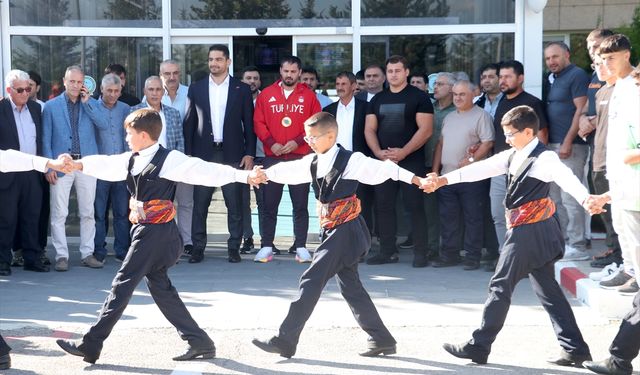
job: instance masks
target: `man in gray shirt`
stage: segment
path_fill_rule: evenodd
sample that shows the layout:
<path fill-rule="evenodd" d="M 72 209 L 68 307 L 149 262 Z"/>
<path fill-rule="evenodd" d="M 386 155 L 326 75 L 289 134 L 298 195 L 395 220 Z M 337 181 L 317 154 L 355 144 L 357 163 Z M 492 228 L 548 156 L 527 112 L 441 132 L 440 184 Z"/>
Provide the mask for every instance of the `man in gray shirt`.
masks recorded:
<path fill-rule="evenodd" d="M 551 73 L 549 77 L 550 86 L 547 96 L 547 117 L 549 121 L 549 149 L 556 151 L 563 163 L 569 167 L 579 180 L 584 181 L 584 170 L 588 158 L 589 150 L 587 143 L 577 136 L 581 111 L 587 100 L 587 91 L 590 79 L 586 72 L 570 62 L 569 48 L 562 42 L 552 42 L 544 50 L 545 62 Z M 567 243 L 563 260 L 585 260 L 590 257 L 585 253 L 586 247 L 586 218 L 580 205 L 566 193 L 562 192 L 557 185 L 552 185 L 550 196 L 556 203 L 561 226 L 567 239 Z"/>
<path fill-rule="evenodd" d="M 463 226 L 460 221 L 461 213 L 464 221 L 464 248 L 466 252 L 464 264 L 465 271 L 479 269 L 483 239 L 484 212 L 489 192 L 489 179 L 477 182 L 463 183 L 444 187 L 438 191 L 442 244 L 440 252 L 440 259 L 433 264 L 434 267 L 449 267 L 460 263 L 459 254 L 460 250 L 459 243 Z M 432 173 L 444 174 L 472 163 L 487 156 L 493 146 L 494 132 L 491 116 L 485 111 L 473 103 L 473 93 L 476 87 L 471 82 L 463 80 L 457 82 L 453 87 L 453 100 L 456 110 L 445 117 L 439 142 L 435 151 Z"/>

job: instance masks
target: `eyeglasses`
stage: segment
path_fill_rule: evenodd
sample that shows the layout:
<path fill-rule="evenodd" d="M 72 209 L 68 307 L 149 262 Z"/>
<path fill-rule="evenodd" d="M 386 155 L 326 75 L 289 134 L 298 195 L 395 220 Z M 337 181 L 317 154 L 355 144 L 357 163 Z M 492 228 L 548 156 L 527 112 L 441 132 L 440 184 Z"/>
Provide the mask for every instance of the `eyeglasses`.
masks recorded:
<path fill-rule="evenodd" d="M 504 133 L 505 138 L 509 139 L 513 138 L 516 134 L 521 132 L 523 130 L 519 130 L 511 133 Z"/>
<path fill-rule="evenodd" d="M 328 133 L 323 133 L 323 134 L 316 136 L 307 136 L 303 137 L 304 141 L 310 144 L 315 144 L 317 140 Z"/>
<path fill-rule="evenodd" d="M 33 90 L 32 89 L 31 87 L 19 88 L 13 88 L 12 86 L 12 90 L 18 93 L 19 94 L 21 94 L 26 91 L 28 93 L 29 93 Z"/>

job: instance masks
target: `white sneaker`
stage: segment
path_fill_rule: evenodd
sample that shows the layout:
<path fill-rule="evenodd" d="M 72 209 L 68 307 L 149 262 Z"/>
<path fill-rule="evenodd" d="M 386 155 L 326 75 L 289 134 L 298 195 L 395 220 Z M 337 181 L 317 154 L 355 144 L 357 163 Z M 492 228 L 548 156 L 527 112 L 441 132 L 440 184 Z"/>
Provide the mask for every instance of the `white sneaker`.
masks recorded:
<path fill-rule="evenodd" d="M 273 258 L 273 254 L 272 247 L 262 247 L 258 253 L 256 255 L 254 259 L 254 262 L 258 262 L 265 263 L 270 262 Z"/>
<path fill-rule="evenodd" d="M 603 281 L 607 281 L 611 280 L 617 276 L 620 272 L 624 272 L 624 268 L 623 264 L 620 264 L 616 269 L 615 268 L 611 274 L 606 275 L 600 279 L 601 283 Z"/>
<path fill-rule="evenodd" d="M 308 250 L 304 247 L 300 247 L 296 248 L 296 254 L 295 259 L 300 263 L 309 263 L 312 261 L 312 257 Z"/>
<path fill-rule="evenodd" d="M 565 252 L 563 258 L 558 261 L 579 261 L 586 260 L 590 259 L 589 255 L 585 252 L 572 247 L 566 244 L 565 248 Z"/>
<path fill-rule="evenodd" d="M 592 272 L 589 274 L 589 278 L 594 281 L 600 281 L 604 278 L 608 276 L 610 276 L 618 272 L 619 266 L 614 262 L 605 267 L 601 270 L 596 272 Z"/>

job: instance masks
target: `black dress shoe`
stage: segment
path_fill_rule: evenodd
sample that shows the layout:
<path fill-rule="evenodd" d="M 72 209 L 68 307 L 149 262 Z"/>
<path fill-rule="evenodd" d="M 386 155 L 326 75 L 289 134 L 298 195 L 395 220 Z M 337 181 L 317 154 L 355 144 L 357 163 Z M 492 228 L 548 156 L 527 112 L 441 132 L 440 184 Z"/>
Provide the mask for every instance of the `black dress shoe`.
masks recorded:
<path fill-rule="evenodd" d="M 385 356 L 397 353 L 396 352 L 396 344 L 383 345 L 370 341 L 367 350 L 358 354 L 361 356 L 366 357 L 373 357 L 377 356 L 381 354 Z"/>
<path fill-rule="evenodd" d="M 563 349 L 558 357 L 559 358 L 553 358 L 548 360 L 547 362 L 553 364 L 560 366 L 566 366 L 582 368 L 583 362 L 586 361 L 590 361 L 593 359 L 589 353 L 585 354 L 575 354 L 567 352 Z"/>
<path fill-rule="evenodd" d="M 273 255 L 281 255 L 281 250 L 280 250 L 276 247 L 273 245 L 272 247 L 272 251 Z"/>
<path fill-rule="evenodd" d="M 593 372 L 598 374 L 615 375 L 631 375 L 633 371 L 632 364 L 627 361 L 616 362 L 611 356 L 605 360 L 597 362 L 589 361 L 583 361 L 583 367 Z"/>
<path fill-rule="evenodd" d="M 296 249 L 298 248 L 294 245 L 293 245 L 288 249 L 288 253 L 291 254 L 295 255 L 297 253 Z"/>
<path fill-rule="evenodd" d="M 442 345 L 446 351 L 456 357 L 465 359 L 469 359 L 473 362 L 479 364 L 486 364 L 487 362 L 489 353 L 483 350 L 473 346 L 468 343 L 460 344 L 450 344 L 446 343 Z"/>
<path fill-rule="evenodd" d="M 9 353 L 0 356 L 0 370 L 6 370 L 10 368 L 11 368 L 11 358 Z"/>
<path fill-rule="evenodd" d="M 61 348 L 66 352 L 72 355 L 83 357 L 83 361 L 93 364 L 99 359 L 99 353 L 95 354 L 89 354 L 82 351 L 76 343 L 68 340 L 59 339 L 55 341 L 59 346 Z"/>
<path fill-rule="evenodd" d="M 48 272 L 50 271 L 50 267 L 46 265 L 45 265 L 40 261 L 39 261 L 31 263 L 25 262 L 23 268 L 25 271 L 44 272 Z"/>
<path fill-rule="evenodd" d="M 184 257 L 189 257 L 192 255 L 193 249 L 193 245 L 187 244 L 189 245 L 185 245 L 184 248 L 183 253 L 180 255 Z"/>
<path fill-rule="evenodd" d="M 5 262 L 0 262 L 0 276 L 10 276 L 12 272 L 10 266 L 10 264 Z"/>
<path fill-rule="evenodd" d="M 181 355 L 171 358 L 175 361 L 184 361 L 196 359 L 200 357 L 203 359 L 211 359 L 215 357 L 216 352 L 215 345 L 204 347 L 189 347 L 185 353 Z"/>
<path fill-rule="evenodd" d="M 414 258 L 412 263 L 412 267 L 417 268 L 421 268 L 426 267 L 429 265 L 429 261 L 426 255 L 414 255 Z"/>
<path fill-rule="evenodd" d="M 194 248 L 190 257 L 188 261 L 188 263 L 200 263 L 204 258 L 204 249 L 196 249 Z"/>
<path fill-rule="evenodd" d="M 441 258 L 433 262 L 433 267 L 438 268 L 450 267 L 459 265 L 461 263 L 460 259 L 456 258 L 452 259 L 445 259 Z"/>
<path fill-rule="evenodd" d="M 242 259 L 240 255 L 238 250 L 234 250 L 230 249 L 228 251 L 228 261 L 231 263 L 237 263 L 241 262 Z"/>
<path fill-rule="evenodd" d="M 463 264 L 463 270 L 475 270 L 479 268 L 480 266 L 480 262 L 476 260 L 471 260 L 467 259 L 469 260 L 465 260 Z"/>
<path fill-rule="evenodd" d="M 254 345 L 266 352 L 279 354 L 282 357 L 286 358 L 290 358 L 296 353 L 296 348 L 286 342 L 278 337 L 275 336 L 268 340 L 259 340 L 254 338 L 252 341 Z"/>
<path fill-rule="evenodd" d="M 366 260 L 366 263 L 370 265 L 377 265 L 393 263 L 397 263 L 399 260 L 398 256 L 394 254 L 392 255 L 387 255 L 379 253 L 371 257 Z"/>
<path fill-rule="evenodd" d="M 240 254 L 249 254 L 254 248 L 254 243 L 252 238 L 248 237 L 246 238 L 244 238 L 243 243 L 240 249 Z"/>

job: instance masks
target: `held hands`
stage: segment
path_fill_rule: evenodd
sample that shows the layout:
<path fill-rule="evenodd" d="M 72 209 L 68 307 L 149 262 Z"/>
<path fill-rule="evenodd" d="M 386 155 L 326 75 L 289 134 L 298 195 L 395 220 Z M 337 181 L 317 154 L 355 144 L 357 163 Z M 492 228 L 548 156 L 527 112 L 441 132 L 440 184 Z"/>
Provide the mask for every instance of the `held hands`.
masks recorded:
<path fill-rule="evenodd" d="M 266 174 L 262 168 L 262 166 L 255 166 L 251 172 L 250 173 L 247 179 L 247 183 L 251 186 L 258 188 L 260 184 L 265 184 L 268 182 L 268 178 Z"/>
<path fill-rule="evenodd" d="M 66 174 L 71 173 L 76 170 L 82 169 L 82 164 L 79 162 L 74 162 L 70 155 L 66 154 L 62 154 L 55 160 L 49 160 L 47 163 L 47 167 L 53 171 L 46 172 L 45 176 L 46 180 L 52 185 L 55 185 L 57 181 L 57 172 L 65 173 Z"/>
<path fill-rule="evenodd" d="M 271 151 L 273 152 L 275 156 L 278 156 L 290 153 L 299 147 L 299 146 L 294 140 L 290 140 L 284 145 L 278 143 L 274 143 L 271 147 Z"/>
<path fill-rule="evenodd" d="M 589 195 L 582 204 L 582 205 L 591 215 L 598 214 L 602 213 L 607 211 L 602 207 L 606 204 L 610 202 L 610 196 L 606 193 L 599 195 Z"/>
<path fill-rule="evenodd" d="M 437 173 L 430 173 L 424 178 L 420 178 L 420 188 L 426 193 L 432 193 L 441 187 L 447 184 L 446 178 L 437 176 Z"/>

